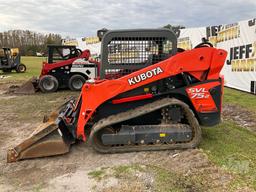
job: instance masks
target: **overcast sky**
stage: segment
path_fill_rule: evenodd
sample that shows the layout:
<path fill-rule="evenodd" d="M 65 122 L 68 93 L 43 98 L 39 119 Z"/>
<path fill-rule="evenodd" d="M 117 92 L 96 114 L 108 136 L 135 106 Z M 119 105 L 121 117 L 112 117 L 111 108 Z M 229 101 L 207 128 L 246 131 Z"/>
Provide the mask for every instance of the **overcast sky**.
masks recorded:
<path fill-rule="evenodd" d="M 97 30 L 104 27 L 109 29 L 128 28 L 153 28 L 160 27 L 167 24 L 180 24 L 189 27 L 194 27 L 223 24 L 239 21 L 256 17 L 256 0 L 167 0 L 0 0 L 0 31 L 12 29 L 27 29 L 42 32 L 50 32 L 59 33 L 64 36 L 79 37 L 95 35 Z"/>

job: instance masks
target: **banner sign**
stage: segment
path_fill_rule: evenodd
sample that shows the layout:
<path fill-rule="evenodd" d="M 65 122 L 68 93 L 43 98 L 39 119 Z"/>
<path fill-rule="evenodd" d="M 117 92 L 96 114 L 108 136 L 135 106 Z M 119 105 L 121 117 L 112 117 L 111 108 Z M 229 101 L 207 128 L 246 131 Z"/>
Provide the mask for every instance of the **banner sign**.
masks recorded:
<path fill-rule="evenodd" d="M 243 21 L 229 25 L 225 25 L 221 26 L 217 35 L 217 47 L 227 50 L 228 54 L 226 62 L 224 67 L 222 73 L 225 77 L 226 86 L 253 93 L 256 94 L 256 37 L 255 18 L 254 21 L 252 20 Z"/>
<path fill-rule="evenodd" d="M 225 78 L 225 86 L 256 94 L 256 18 L 248 20 L 242 21 L 236 23 L 223 25 L 213 26 L 209 26 L 205 28 L 189 28 L 180 30 L 180 34 L 178 40 L 178 47 L 184 48 L 186 50 L 190 49 L 194 47 L 202 41 L 200 40 L 204 37 L 208 39 L 215 47 L 223 49 L 227 51 L 228 55 L 224 66 L 221 72 Z"/>

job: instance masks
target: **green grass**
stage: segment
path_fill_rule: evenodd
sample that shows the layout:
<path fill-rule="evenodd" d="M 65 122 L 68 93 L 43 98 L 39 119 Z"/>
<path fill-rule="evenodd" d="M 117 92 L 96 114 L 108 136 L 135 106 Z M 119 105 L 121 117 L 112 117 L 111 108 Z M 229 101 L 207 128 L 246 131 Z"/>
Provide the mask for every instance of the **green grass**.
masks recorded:
<path fill-rule="evenodd" d="M 105 171 L 102 169 L 98 170 L 97 170 L 89 172 L 88 175 L 93 178 L 99 180 L 101 180 L 105 174 Z"/>
<path fill-rule="evenodd" d="M 56 92 L 47 94 L 38 93 L 31 95 L 20 95 L 13 98 L 7 99 L 0 99 L 0 108 L 2 109 L 2 113 L 5 114 L 15 115 L 15 121 L 20 122 L 38 122 L 38 120 L 42 119 L 44 114 L 48 114 L 60 106 L 71 96 L 75 97 L 76 99 L 79 93 L 80 92 L 64 91 L 60 91 Z"/>
<path fill-rule="evenodd" d="M 231 185 L 232 188 L 238 188 L 242 186 L 248 186 L 256 190 L 256 134 L 244 128 L 237 125 L 231 121 L 224 121 L 224 122 L 214 127 L 208 128 L 203 128 L 203 140 L 200 146 L 206 153 L 211 161 L 215 164 L 225 169 L 231 173 L 234 174 L 235 178 Z M 256 114 L 256 96 L 251 94 L 228 88 L 225 88 L 224 93 L 224 104 L 230 104 L 239 106 L 246 109 L 253 114 Z"/>
<path fill-rule="evenodd" d="M 203 128 L 203 140 L 200 146 L 206 153 L 211 161 L 217 165 L 220 166 L 234 174 L 236 178 L 230 186 L 236 187 L 241 186 L 250 186 L 256 190 L 256 135 L 253 133 L 237 125 L 232 122 L 225 121 L 217 126 L 210 128 Z"/>
<path fill-rule="evenodd" d="M 41 71 L 42 66 L 42 62 L 47 60 L 46 59 L 45 57 L 25 57 L 25 56 L 21 58 L 21 63 L 25 64 L 27 68 L 26 72 L 24 73 L 16 73 L 16 71 L 14 70 L 10 73 L 4 73 L 1 71 L 0 70 L 0 75 L 3 75 L 12 76 L 3 80 L 1 80 L 1 82 L 5 82 L 22 81 L 28 80 L 30 78 L 34 76 L 39 76 Z"/>
<path fill-rule="evenodd" d="M 137 164 L 132 164 L 134 165 L 124 165 L 118 166 L 114 168 L 114 176 L 118 178 L 122 177 L 124 175 L 129 175 L 133 172 L 137 170 L 138 171 L 139 171 L 143 172 L 144 170 L 145 169 L 141 166 Z"/>
<path fill-rule="evenodd" d="M 202 184 L 203 178 L 197 176 L 193 176 L 183 175 L 179 173 L 173 172 L 169 170 L 159 166 L 136 164 L 130 164 L 124 165 L 117 166 L 110 168 L 102 168 L 99 170 L 93 171 L 87 174 L 98 181 L 102 179 L 106 179 L 110 177 L 114 177 L 120 180 L 121 182 L 120 186 L 123 192 L 138 191 L 144 191 L 140 186 L 145 186 L 144 179 L 139 176 L 139 173 L 143 173 L 148 176 L 153 178 L 152 186 L 155 192 L 166 192 L 170 191 L 174 192 L 193 191 L 206 191 L 207 186 Z M 120 191 L 118 188 L 113 191 Z M 108 169 L 108 171 L 104 170 Z M 111 191 L 113 190 L 108 190 Z"/>
<path fill-rule="evenodd" d="M 224 91 L 224 104 L 227 103 L 237 105 L 245 108 L 253 112 L 254 113 L 256 113 L 256 95 L 255 95 L 240 91 L 228 88 L 225 88 Z"/>
<path fill-rule="evenodd" d="M 207 190 L 209 186 L 205 183 L 201 182 L 205 179 L 198 176 L 194 176 L 181 174 L 173 172 L 170 171 L 161 167 L 155 166 L 150 166 L 146 168 L 155 174 L 155 181 L 154 183 L 156 192 L 174 192 L 195 191 L 207 191 Z"/>

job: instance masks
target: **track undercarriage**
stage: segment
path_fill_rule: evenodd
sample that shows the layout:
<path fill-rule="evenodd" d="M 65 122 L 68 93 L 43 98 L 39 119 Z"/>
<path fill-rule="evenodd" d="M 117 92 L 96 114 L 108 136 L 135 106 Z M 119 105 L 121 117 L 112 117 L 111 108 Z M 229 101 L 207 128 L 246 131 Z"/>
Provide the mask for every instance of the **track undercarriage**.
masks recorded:
<path fill-rule="evenodd" d="M 94 125 L 90 134 L 90 142 L 95 150 L 102 153 L 113 153 L 124 152 L 156 150 L 177 149 L 183 149 L 196 147 L 201 139 L 201 129 L 191 109 L 184 103 L 176 99 L 169 98 L 165 98 L 146 105 L 115 115 L 109 117 L 101 120 Z M 122 125 L 122 122 L 128 123 L 131 119 L 151 113 L 160 109 L 164 114 L 160 124 L 154 125 Z M 182 121 L 187 123 L 172 123 L 170 118 L 163 110 L 172 105 L 179 106 L 184 114 Z M 116 127 L 117 123 L 120 127 Z"/>

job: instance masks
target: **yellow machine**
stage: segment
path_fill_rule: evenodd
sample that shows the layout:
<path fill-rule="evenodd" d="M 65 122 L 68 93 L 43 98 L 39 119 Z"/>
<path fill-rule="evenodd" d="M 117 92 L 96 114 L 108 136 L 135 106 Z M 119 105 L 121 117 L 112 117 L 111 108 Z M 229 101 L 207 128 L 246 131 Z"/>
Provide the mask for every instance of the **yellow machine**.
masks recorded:
<path fill-rule="evenodd" d="M 11 72 L 12 70 L 16 70 L 16 72 L 21 73 L 25 72 L 26 71 L 26 67 L 25 65 L 21 63 L 21 59 L 20 55 L 19 50 L 18 48 L 0 48 L 0 70 L 2 70 L 4 72 Z"/>

